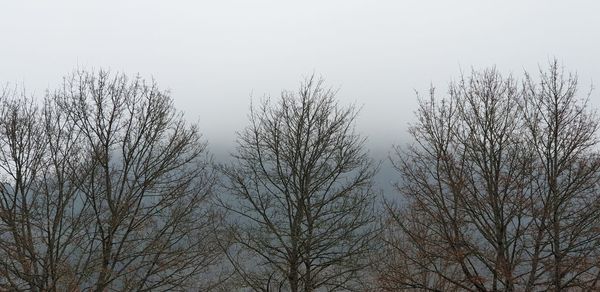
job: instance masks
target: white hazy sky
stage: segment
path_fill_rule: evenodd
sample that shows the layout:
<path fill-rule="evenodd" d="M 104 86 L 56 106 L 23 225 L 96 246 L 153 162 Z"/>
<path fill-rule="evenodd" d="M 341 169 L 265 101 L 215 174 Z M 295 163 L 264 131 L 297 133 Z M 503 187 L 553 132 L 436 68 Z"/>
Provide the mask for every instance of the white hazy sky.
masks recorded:
<path fill-rule="evenodd" d="M 495 65 L 504 72 L 520 75 L 523 69 L 535 70 L 554 56 L 565 63 L 567 69 L 577 71 L 584 86 L 600 79 L 600 5 L 598 1 L 429 1 L 425 0 L 403 1 L 130 1 L 29 1 L 3 0 L 0 6 L 0 82 L 24 84 L 29 92 L 41 96 L 46 88 L 58 87 L 62 76 L 77 68 L 105 68 L 155 78 L 162 87 L 171 89 L 177 108 L 184 110 L 189 120 L 197 121 L 217 156 L 229 150 L 237 130 L 245 126 L 250 96 L 276 95 L 283 89 L 295 89 L 302 77 L 315 72 L 324 76 L 329 85 L 340 88 L 339 96 L 343 103 L 355 102 L 363 107 L 357 128 L 370 138 L 369 146 L 374 153 L 386 153 L 393 143 L 401 143 L 416 106 L 414 90 L 425 92 L 434 83 L 443 94 L 450 79 L 459 75 L 459 71 Z M 600 104 L 597 91 L 591 96 L 594 104 Z"/>

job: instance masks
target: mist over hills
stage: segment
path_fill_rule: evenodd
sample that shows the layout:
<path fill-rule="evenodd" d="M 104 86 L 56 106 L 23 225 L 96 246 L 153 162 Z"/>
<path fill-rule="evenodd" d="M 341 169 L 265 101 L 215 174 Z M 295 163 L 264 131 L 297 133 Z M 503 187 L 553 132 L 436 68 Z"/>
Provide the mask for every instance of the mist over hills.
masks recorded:
<path fill-rule="evenodd" d="M 316 0 L 294 1 L 260 0 L 192 1 L 100 0 L 6 1 L 0 9 L 0 291 L 270 291 L 311 292 L 334 291 L 600 291 L 600 91 L 593 86 L 600 80 L 600 2 L 591 0 L 419 1 Z M 395 170 L 389 156 L 400 166 Z"/>

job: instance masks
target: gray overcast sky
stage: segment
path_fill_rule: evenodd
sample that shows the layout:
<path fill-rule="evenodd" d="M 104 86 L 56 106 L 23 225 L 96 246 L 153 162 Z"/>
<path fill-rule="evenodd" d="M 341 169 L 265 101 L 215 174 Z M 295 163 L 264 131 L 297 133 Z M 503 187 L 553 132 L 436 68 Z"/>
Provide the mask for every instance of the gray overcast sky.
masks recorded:
<path fill-rule="evenodd" d="M 521 73 L 523 69 L 534 70 L 556 55 L 569 69 L 578 71 L 583 85 L 600 80 L 600 4 L 596 1 L 361 1 L 47 1 L 22 1 L 4 0 L 0 8 L 0 82 L 23 83 L 29 91 L 41 96 L 45 88 L 58 86 L 62 76 L 77 68 L 105 68 L 155 78 L 163 88 L 171 89 L 178 108 L 184 110 L 189 119 L 198 121 L 214 152 L 227 151 L 235 138 L 234 132 L 244 127 L 250 96 L 277 95 L 281 89 L 295 89 L 302 77 L 313 72 L 323 75 L 330 85 L 340 88 L 340 96 L 343 103 L 355 102 L 364 106 L 359 121 L 358 129 L 370 137 L 369 147 L 376 153 L 386 153 L 392 144 L 400 142 L 416 107 L 414 90 L 425 92 L 432 82 L 443 94 L 450 79 L 471 67 L 480 68 L 496 64 L 503 72 Z M 597 90 L 591 98 L 599 105 Z"/>

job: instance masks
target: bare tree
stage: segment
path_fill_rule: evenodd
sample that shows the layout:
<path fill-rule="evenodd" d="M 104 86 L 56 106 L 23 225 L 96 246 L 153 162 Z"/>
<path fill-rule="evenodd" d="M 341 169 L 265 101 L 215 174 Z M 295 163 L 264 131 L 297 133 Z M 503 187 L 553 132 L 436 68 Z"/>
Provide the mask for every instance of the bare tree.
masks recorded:
<path fill-rule="evenodd" d="M 449 99 L 437 101 L 432 90 L 430 100 L 422 101 L 417 116 L 418 121 L 410 130 L 416 143 L 407 149 L 397 147 L 393 161 L 402 178 L 398 188 L 406 202 L 401 209 L 388 206 L 396 229 L 388 234 L 388 247 L 397 254 L 389 266 L 396 266 L 391 277 L 382 277 L 382 283 L 390 289 L 413 288 L 434 291 L 460 290 L 475 291 L 503 291 L 549 289 L 558 290 L 574 287 L 589 289 L 598 284 L 589 282 L 597 277 L 599 240 L 598 235 L 598 155 L 595 151 L 597 122 L 588 112 L 586 104 L 578 101 L 575 94 L 576 79 L 563 79 L 553 64 L 548 74 L 542 73 L 540 87 L 535 86 L 531 78 L 527 78 L 523 89 L 510 77 L 504 78 L 494 69 L 477 72 L 450 85 Z M 558 129 L 553 128 L 557 118 L 563 123 Z M 558 175 L 552 168 L 560 164 L 561 171 Z"/>
<path fill-rule="evenodd" d="M 168 92 L 160 91 L 154 83 L 147 83 L 138 77 L 130 80 L 123 75 L 112 75 L 103 71 L 92 73 L 80 71 L 66 78 L 62 88 L 48 95 L 43 107 L 39 108 L 32 100 L 21 97 L 4 97 L 1 112 L 0 155 L 3 179 L 0 195 L 0 284 L 13 290 L 113 290 L 128 291 L 185 289 L 203 284 L 198 277 L 218 261 L 218 246 L 213 231 L 219 216 L 208 205 L 215 180 L 203 142 L 196 126 L 187 124 L 173 106 Z"/>
<path fill-rule="evenodd" d="M 255 290 L 266 291 L 278 290 L 301 291 L 355 289 L 360 281 L 361 272 L 368 263 L 368 254 L 374 245 L 375 229 L 373 178 L 376 169 L 363 148 L 364 139 L 355 133 L 353 126 L 357 113 L 353 107 L 343 108 L 336 103 L 334 91 L 323 87 L 323 81 L 311 77 L 302 84 L 298 92 L 285 92 L 275 101 L 267 100 L 258 107 L 251 107 L 250 126 L 240 133 L 234 163 L 222 168 L 227 180 L 225 187 L 232 198 L 223 199 L 222 203 L 233 215 L 232 235 L 236 243 L 229 256 L 245 285 Z"/>
<path fill-rule="evenodd" d="M 17 290 L 23 289 L 40 290 L 44 287 L 47 281 L 55 277 L 56 270 L 46 266 L 45 257 L 50 261 L 54 261 L 56 252 L 61 248 L 55 239 L 51 243 L 57 250 L 50 252 L 38 252 L 38 247 L 42 242 L 38 241 L 38 235 L 52 233 L 47 227 L 55 222 L 48 220 L 44 220 L 43 212 L 44 206 L 44 194 L 35 193 L 39 183 L 35 179 L 45 170 L 44 163 L 44 151 L 46 146 L 42 124 L 39 120 L 39 109 L 31 99 L 26 98 L 17 91 L 6 88 L 2 95 L 0 114 L 0 167 L 2 171 L 0 210 L 0 254 L 1 272 L 0 283 L 3 288 Z M 67 204 L 68 199 L 57 203 L 61 205 Z M 55 210 L 60 213 L 60 205 Z"/>
<path fill-rule="evenodd" d="M 522 110 L 527 133 L 526 142 L 531 148 L 536 161 L 532 189 L 535 193 L 535 201 L 531 202 L 534 237 L 531 258 L 533 272 L 528 282 L 528 288 L 542 285 L 545 289 L 557 291 L 573 288 L 587 290 L 600 288 L 600 152 L 598 152 L 598 117 L 588 106 L 589 94 L 582 97 L 577 92 L 578 76 L 564 73 L 555 59 L 547 71 L 540 71 L 540 81 L 535 81 L 527 73 L 524 83 Z"/>

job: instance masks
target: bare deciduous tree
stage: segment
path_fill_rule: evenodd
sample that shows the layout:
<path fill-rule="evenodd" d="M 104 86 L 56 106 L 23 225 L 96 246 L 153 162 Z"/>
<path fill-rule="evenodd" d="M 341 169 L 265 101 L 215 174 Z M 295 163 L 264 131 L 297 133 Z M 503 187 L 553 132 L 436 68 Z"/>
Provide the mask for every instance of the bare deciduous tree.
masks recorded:
<path fill-rule="evenodd" d="M 422 101 L 417 116 L 418 122 L 410 128 L 416 143 L 407 150 L 397 147 L 393 161 L 403 179 L 397 186 L 406 201 L 401 209 L 389 207 L 396 228 L 388 233 L 388 246 L 395 254 L 384 267 L 393 267 L 393 272 L 381 277 L 383 287 L 390 289 L 415 288 L 433 291 L 464 290 L 471 291 L 560 290 L 577 287 L 584 289 L 598 288 L 599 214 L 599 188 L 600 168 L 596 146 L 597 120 L 589 111 L 586 102 L 576 98 L 576 77 L 564 78 L 555 62 L 547 73 L 542 72 L 540 85 L 527 76 L 522 90 L 512 77 L 504 78 L 495 69 L 478 72 L 451 85 L 448 99 L 436 100 L 432 90 L 430 100 Z"/>
<path fill-rule="evenodd" d="M 600 153 L 598 149 L 598 116 L 589 109 L 588 102 L 589 95 L 580 98 L 577 90 L 578 76 L 564 73 L 555 59 L 546 72 L 541 71 L 538 83 L 526 73 L 522 110 L 526 131 L 526 145 L 530 146 L 536 161 L 533 171 L 533 184 L 534 200 L 531 206 L 534 236 L 531 254 L 532 272 L 526 288 L 535 288 L 540 285 L 546 289 L 557 291 L 573 288 L 587 290 L 600 289 Z"/>
<path fill-rule="evenodd" d="M 302 84 L 298 92 L 284 92 L 277 101 L 266 100 L 259 108 L 251 107 L 250 124 L 239 136 L 234 163 L 223 169 L 227 179 L 226 188 L 234 200 L 222 200 L 223 205 L 237 217 L 232 229 L 232 234 L 237 244 L 230 254 L 230 259 L 247 287 L 262 291 L 284 290 L 295 291 L 313 291 L 324 288 L 330 291 L 357 288 L 361 271 L 368 263 L 368 254 L 374 244 L 373 238 L 377 233 L 373 225 L 375 218 L 373 211 L 375 195 L 372 188 L 372 179 L 376 169 L 363 148 L 364 140 L 356 134 L 353 127 L 357 112 L 353 107 L 343 108 L 336 103 L 334 91 L 323 87 L 323 81 L 311 77 Z"/>
<path fill-rule="evenodd" d="M 196 126 L 187 124 L 174 109 L 168 92 L 160 91 L 154 83 L 146 83 L 141 78 L 128 79 L 123 75 L 112 75 L 100 70 L 96 73 L 78 72 L 66 78 L 62 88 L 49 95 L 40 109 L 33 101 L 6 91 L 0 113 L 2 185 L 0 196 L 0 284 L 9 289 L 42 291 L 55 290 L 169 290 L 199 287 L 199 276 L 218 261 L 218 246 L 213 232 L 218 215 L 208 205 L 215 179 L 201 138 Z"/>

